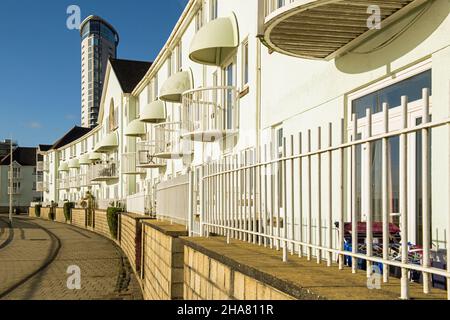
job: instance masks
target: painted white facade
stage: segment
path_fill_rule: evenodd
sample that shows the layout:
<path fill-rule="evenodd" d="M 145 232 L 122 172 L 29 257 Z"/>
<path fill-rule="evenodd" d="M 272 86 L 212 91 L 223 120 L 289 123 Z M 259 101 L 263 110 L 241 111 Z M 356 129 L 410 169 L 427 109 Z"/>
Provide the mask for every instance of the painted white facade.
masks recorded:
<path fill-rule="evenodd" d="M 44 194 L 44 201 L 78 200 L 90 189 L 97 199 L 114 200 L 132 199 L 141 203 L 137 208 L 146 208 L 146 195 L 154 200 L 153 193 L 158 184 L 183 179 L 191 171 L 211 160 L 270 144 L 277 145 L 277 133 L 282 132 L 284 139 L 311 131 L 312 150 L 316 150 L 318 138 L 317 127 L 322 126 L 322 145 L 329 143 L 326 129 L 329 123 L 333 124 L 333 144 L 339 144 L 341 128 L 345 133 L 345 142 L 351 138 L 352 100 L 430 70 L 432 74 L 432 121 L 447 120 L 450 115 L 450 33 L 449 1 L 436 0 L 419 15 L 412 11 L 349 52 L 329 61 L 295 58 L 270 51 L 258 38 L 258 0 L 217 0 L 217 11 L 212 9 L 213 1 L 192 0 L 188 4 L 173 32 L 147 74 L 131 95 L 124 95 L 113 72 L 107 71 L 99 119 L 99 127 L 85 137 L 61 150 L 54 150 L 47 155 L 50 165 L 50 191 Z M 131 122 L 144 113 L 149 104 L 157 100 L 167 80 L 181 70 L 192 72 L 193 85 L 191 89 L 226 86 L 235 87 L 237 94 L 238 134 L 229 138 L 225 148 L 219 143 L 192 142 L 192 158 L 168 159 L 165 166 L 157 169 L 141 169 L 135 174 L 124 173 L 124 159 L 126 154 L 135 152 L 140 138 L 125 137 L 125 130 Z M 118 163 L 118 178 L 85 187 L 60 190 L 56 184 L 59 164 L 79 157 L 85 152 L 93 152 L 98 143 L 110 132 L 109 119 L 111 105 L 116 108 L 118 147 L 116 152 L 102 155 L 102 160 Z M 432 131 L 432 225 L 433 243 L 436 247 L 445 240 L 450 202 L 450 128 L 445 126 Z M 217 18 L 226 18 L 235 15 L 238 26 L 238 47 L 218 66 L 204 66 L 189 59 L 190 47 L 200 26 L 204 26 Z M 414 237 L 417 227 L 414 180 L 409 187 L 410 236 Z M 182 122 L 182 103 L 166 102 L 166 123 Z M 346 219 L 350 219 L 349 190 L 345 192 Z M 345 177 L 344 190 L 348 184 L 349 158 L 344 165 Z M 410 101 L 410 121 L 415 121 L 414 101 Z M 318 199 L 312 195 L 312 212 L 318 209 Z M 158 125 L 146 124 L 147 132 L 152 133 Z M 333 180 L 338 178 L 337 164 L 333 164 Z M 244 78 L 245 61 L 248 61 L 248 82 Z M 172 206 L 177 209 L 177 193 L 174 193 Z M 364 135 L 364 121 L 360 121 L 359 131 Z M 245 45 L 248 44 L 248 58 L 245 58 Z M 315 172 L 317 164 L 313 161 L 311 170 Z M 87 150 L 81 150 L 82 143 L 87 143 Z M 317 181 L 313 180 L 311 188 L 317 188 Z M 334 212 L 333 219 L 338 220 L 338 212 Z M 75 147 L 77 151 L 70 153 L 70 147 Z M 323 174 L 324 186 L 328 176 Z M 333 206 L 339 199 L 333 198 Z M 344 129 L 340 124 L 344 118 Z M 411 176 L 416 172 L 408 171 Z"/>

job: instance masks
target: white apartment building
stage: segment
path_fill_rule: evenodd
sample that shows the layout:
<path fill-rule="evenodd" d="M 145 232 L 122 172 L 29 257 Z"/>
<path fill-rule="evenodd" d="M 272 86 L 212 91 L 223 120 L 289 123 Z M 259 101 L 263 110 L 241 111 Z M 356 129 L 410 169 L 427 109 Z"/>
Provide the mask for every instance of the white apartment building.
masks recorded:
<path fill-rule="evenodd" d="M 40 199 L 36 186 L 36 177 L 37 173 L 36 164 L 36 148 L 30 148 L 18 147 L 16 146 L 13 151 L 12 172 L 10 167 L 11 161 L 10 153 L 0 159 L 0 213 L 5 213 L 9 212 L 10 197 L 12 196 L 12 204 L 14 212 L 17 209 L 20 213 L 24 213 L 28 211 L 29 203 L 41 200 Z"/>
<path fill-rule="evenodd" d="M 408 241 L 402 241 L 402 250 L 407 250 L 407 242 L 423 247 L 426 253 L 449 248 L 450 168 L 450 37 L 450 3 L 445 0 L 419 0 L 379 2 L 375 9 L 370 1 L 353 1 L 190 0 L 160 54 L 129 93 L 119 86 L 120 78 L 109 63 L 100 107 L 99 126 L 73 143 L 51 152 L 48 157 L 59 158 L 54 165 L 62 178 L 64 188 L 44 194 L 45 200 L 79 199 L 89 189 L 102 201 L 120 200 L 126 202 L 128 211 L 139 213 L 152 213 L 188 225 L 192 234 L 203 235 L 207 231 L 241 239 L 264 240 L 325 259 L 343 248 L 344 224 L 350 224 L 353 233 L 361 222 L 368 232 L 363 241 L 371 242 L 376 222 L 383 225 L 383 243 L 388 240 L 386 233 L 391 224 L 401 228 Z M 371 262 L 374 254 L 369 250 L 366 255 Z M 353 255 L 357 254 L 355 240 L 353 236 Z M 387 262 L 387 251 L 383 250 L 383 263 Z M 56 183 L 57 171 L 50 182 Z"/>

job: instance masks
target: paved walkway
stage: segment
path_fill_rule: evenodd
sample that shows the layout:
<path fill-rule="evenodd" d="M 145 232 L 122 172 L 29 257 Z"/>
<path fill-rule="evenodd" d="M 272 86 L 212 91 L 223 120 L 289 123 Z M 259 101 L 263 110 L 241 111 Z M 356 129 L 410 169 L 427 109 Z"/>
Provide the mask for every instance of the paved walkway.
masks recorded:
<path fill-rule="evenodd" d="M 96 234 L 67 225 L 25 217 L 16 217 L 13 230 L 8 227 L 6 216 L 0 214 L 0 299 L 13 300 L 141 300 L 142 296 L 139 285 L 130 267 L 127 259 L 118 247 L 111 241 Z M 67 272 L 70 266 L 76 266 L 80 268 L 81 274 L 81 290 L 68 290 L 67 281 L 70 276 Z"/>

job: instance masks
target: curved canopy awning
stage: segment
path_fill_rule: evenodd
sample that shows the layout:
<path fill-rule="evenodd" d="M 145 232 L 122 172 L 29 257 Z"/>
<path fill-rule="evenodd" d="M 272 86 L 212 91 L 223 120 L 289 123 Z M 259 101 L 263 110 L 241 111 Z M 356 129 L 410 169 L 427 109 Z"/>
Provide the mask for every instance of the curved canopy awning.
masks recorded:
<path fill-rule="evenodd" d="M 74 159 L 70 160 L 68 165 L 69 169 L 78 169 L 80 168 L 80 164 L 78 159 Z"/>
<path fill-rule="evenodd" d="M 193 76 L 191 70 L 187 71 L 184 71 L 176 73 L 166 80 L 162 87 L 160 91 L 160 99 L 163 101 L 177 103 L 181 103 L 182 99 L 182 94 L 187 91 L 193 89 Z"/>
<path fill-rule="evenodd" d="M 146 133 L 146 125 L 138 119 L 129 123 L 129 124 L 125 130 L 125 136 L 130 137 L 140 137 L 145 135 Z"/>
<path fill-rule="evenodd" d="M 380 1 L 361 0 L 357 1 L 341 0 L 295 0 L 273 10 L 265 19 L 264 26 L 264 37 L 263 42 L 271 49 L 280 53 L 296 57 L 320 60 L 329 60 L 344 54 L 362 43 L 376 33 L 385 31 L 389 25 L 396 22 L 420 5 L 424 4 L 428 0 L 402 0 Z M 374 17 L 379 9 L 380 26 L 376 26 Z"/>
<path fill-rule="evenodd" d="M 216 19 L 210 22 L 200 29 L 194 37 L 191 43 L 189 58 L 195 62 L 206 65 L 221 66 L 226 58 L 239 46 L 239 32 L 237 20 L 234 14 L 229 17 L 221 18 Z"/>
<path fill-rule="evenodd" d="M 146 123 L 150 123 L 152 124 L 165 122 L 166 120 L 166 107 L 164 102 L 159 100 L 153 102 L 146 106 L 140 116 L 140 121 Z"/>
<path fill-rule="evenodd" d="M 82 166 L 90 165 L 92 162 L 89 157 L 89 154 L 86 154 L 82 155 L 79 159 L 79 165 Z"/>
<path fill-rule="evenodd" d="M 97 146 L 95 150 L 95 152 L 100 153 L 108 153 L 113 151 L 117 149 L 119 144 L 118 142 L 118 138 L 117 134 L 114 132 L 105 136 L 102 140 Z"/>
<path fill-rule="evenodd" d="M 62 162 L 64 163 L 61 163 L 58 169 L 59 172 L 65 172 L 69 171 L 69 166 L 66 162 Z"/>
<path fill-rule="evenodd" d="M 102 159 L 102 155 L 99 153 L 93 152 L 89 154 L 89 160 L 94 161 L 100 160 Z"/>

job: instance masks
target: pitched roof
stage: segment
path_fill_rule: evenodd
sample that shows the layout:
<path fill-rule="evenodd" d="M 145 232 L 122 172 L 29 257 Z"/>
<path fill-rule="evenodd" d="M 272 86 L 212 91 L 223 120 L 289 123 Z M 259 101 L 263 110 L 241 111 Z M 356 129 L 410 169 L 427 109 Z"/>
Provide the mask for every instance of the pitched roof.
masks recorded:
<path fill-rule="evenodd" d="M 42 144 L 38 146 L 38 148 L 41 152 L 45 152 L 50 150 L 52 147 L 52 145 L 42 145 Z"/>
<path fill-rule="evenodd" d="M 51 146 L 51 149 L 58 149 L 67 145 L 79 139 L 88 133 L 92 130 L 91 128 L 87 128 L 75 126 L 60 139 Z"/>
<path fill-rule="evenodd" d="M 17 162 L 18 163 L 22 166 L 36 166 L 36 153 L 37 149 L 35 148 L 17 147 L 13 152 L 13 161 Z M 0 160 L 0 165 L 10 165 L 10 154 L 9 154 Z"/>
<path fill-rule="evenodd" d="M 131 93 L 137 85 L 140 82 L 152 65 L 152 62 L 137 61 L 117 59 L 110 58 L 110 62 L 118 80 L 124 93 Z"/>

